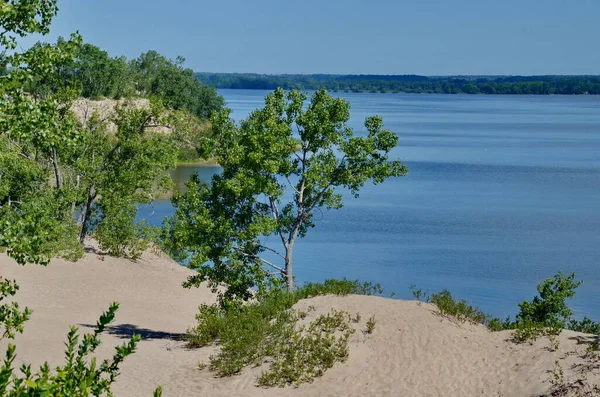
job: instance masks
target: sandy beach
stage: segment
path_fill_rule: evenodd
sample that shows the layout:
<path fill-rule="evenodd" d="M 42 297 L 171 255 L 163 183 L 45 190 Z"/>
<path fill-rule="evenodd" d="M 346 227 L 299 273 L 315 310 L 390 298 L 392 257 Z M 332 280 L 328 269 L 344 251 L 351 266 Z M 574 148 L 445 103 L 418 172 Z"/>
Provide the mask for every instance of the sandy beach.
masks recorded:
<path fill-rule="evenodd" d="M 510 332 L 491 333 L 485 327 L 441 317 L 431 304 L 362 296 L 324 296 L 298 302 L 297 308 L 315 307 L 309 318 L 336 309 L 361 314 L 364 319 L 375 314 L 377 325 L 373 334 L 354 333 L 350 346 L 350 356 L 347 362 L 336 366 L 311 384 L 294 387 L 267 389 L 254 386 L 262 368 L 245 369 L 239 376 L 217 379 L 210 371 L 198 369 L 198 363 L 207 361 L 217 347 L 189 350 L 182 339 L 188 328 L 194 325 L 198 304 L 214 302 L 215 296 L 206 288 L 187 290 L 180 285 L 191 272 L 163 255 L 147 252 L 136 262 L 89 253 L 77 263 L 54 259 L 48 267 L 32 265 L 22 267 L 4 255 L 0 255 L 0 276 L 17 280 L 21 287 L 18 297 L 20 304 L 35 310 L 31 320 L 26 324 L 25 333 L 16 337 L 18 364 L 29 362 L 37 366 L 47 359 L 53 366 L 62 363 L 65 338 L 70 325 L 79 325 L 81 332 L 89 332 L 99 315 L 113 300 L 121 303 L 116 321 L 105 334 L 97 356 L 104 358 L 111 354 L 114 346 L 121 343 L 133 333 L 140 333 L 143 338 L 135 355 L 128 358 L 113 389 L 115 395 L 128 397 L 149 396 L 157 385 L 162 385 L 164 396 L 415 396 L 533 396 L 548 393 L 556 359 L 561 364 L 567 380 L 576 374 L 572 366 L 582 360 L 578 355 L 586 348 L 577 345 L 577 339 L 585 335 L 564 331 L 559 337 L 559 349 L 552 352 L 547 337 L 530 344 L 516 344 L 510 341 Z"/>

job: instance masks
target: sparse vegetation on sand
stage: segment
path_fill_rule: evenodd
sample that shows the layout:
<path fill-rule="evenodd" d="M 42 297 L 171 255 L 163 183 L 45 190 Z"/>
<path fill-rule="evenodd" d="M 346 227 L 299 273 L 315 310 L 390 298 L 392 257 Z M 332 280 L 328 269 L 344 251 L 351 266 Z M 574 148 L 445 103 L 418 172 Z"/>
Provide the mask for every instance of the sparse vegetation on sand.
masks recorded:
<path fill-rule="evenodd" d="M 348 340 L 355 331 L 353 324 L 359 325 L 361 316 L 358 312 L 352 317 L 349 312 L 335 310 L 313 318 L 309 317 L 310 308 L 306 311 L 293 310 L 292 306 L 302 299 L 330 294 L 337 295 L 359 294 L 366 295 L 380 292 L 380 286 L 346 280 L 328 280 L 323 283 L 309 283 L 291 294 L 280 288 L 273 289 L 263 295 L 259 294 L 254 302 L 230 306 L 202 305 L 197 316 L 198 326 L 188 331 L 190 345 L 194 347 L 202 347 L 219 341 L 219 353 L 210 357 L 209 368 L 219 376 L 229 376 L 239 373 L 247 366 L 261 366 L 268 362 L 268 369 L 264 370 L 257 380 L 259 386 L 284 386 L 288 384 L 298 385 L 304 382 L 310 382 L 321 375 L 336 363 L 345 361 L 349 355 Z M 367 333 L 373 333 L 376 322 L 372 316 L 366 324 Z"/>

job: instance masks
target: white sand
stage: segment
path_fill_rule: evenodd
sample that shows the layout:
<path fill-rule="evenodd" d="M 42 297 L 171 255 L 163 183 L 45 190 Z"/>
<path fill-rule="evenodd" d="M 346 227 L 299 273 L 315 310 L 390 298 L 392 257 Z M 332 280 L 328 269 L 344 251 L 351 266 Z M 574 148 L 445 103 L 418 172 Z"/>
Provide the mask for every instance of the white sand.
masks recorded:
<path fill-rule="evenodd" d="M 16 278 L 21 287 L 17 300 L 35 311 L 23 334 L 16 339 L 19 366 L 22 361 L 40 365 L 45 359 L 55 365 L 62 363 L 65 337 L 70 325 L 94 324 L 100 314 L 114 300 L 121 304 L 114 327 L 104 338 L 98 356 L 105 357 L 133 331 L 140 332 L 145 336 L 136 354 L 128 358 L 122 367 L 122 373 L 113 389 L 117 397 L 150 396 L 157 385 L 162 385 L 165 396 L 205 396 L 209 397 L 254 396 L 530 396 L 547 392 L 555 360 L 559 360 L 567 378 L 573 376 L 572 364 L 582 360 L 573 351 L 584 351 L 584 345 L 577 346 L 575 338 L 582 335 L 566 331 L 561 334 L 559 351 L 550 352 L 548 338 L 542 338 L 532 345 L 511 343 L 507 332 L 493 333 L 481 326 L 459 323 L 439 316 L 431 305 L 413 302 L 361 296 L 337 297 L 320 297 L 300 302 L 298 308 L 317 307 L 310 317 L 335 309 L 361 313 L 363 324 L 373 314 L 378 321 L 372 336 L 358 332 L 352 337 L 349 361 L 336 366 L 314 382 L 300 387 L 265 389 L 254 386 L 261 369 L 248 369 L 238 376 L 216 380 L 208 370 L 199 370 L 197 364 L 208 360 L 208 356 L 217 350 L 213 347 L 189 351 L 176 337 L 194 325 L 198 304 L 214 302 L 214 297 L 206 288 L 186 290 L 180 285 L 191 272 L 163 256 L 147 253 L 136 262 L 89 254 L 77 264 L 55 259 L 47 268 L 33 265 L 22 267 L 0 254 L 0 275 L 6 278 Z M 81 325 L 82 332 L 91 330 Z"/>

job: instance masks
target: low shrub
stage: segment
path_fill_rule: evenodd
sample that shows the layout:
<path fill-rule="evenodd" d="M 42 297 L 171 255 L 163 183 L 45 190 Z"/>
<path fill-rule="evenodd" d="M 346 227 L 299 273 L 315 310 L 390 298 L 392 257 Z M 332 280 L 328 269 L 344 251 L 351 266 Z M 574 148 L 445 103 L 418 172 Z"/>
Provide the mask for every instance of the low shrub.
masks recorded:
<path fill-rule="evenodd" d="M 294 295 L 299 300 L 316 296 L 332 294 L 335 295 L 348 295 L 352 294 L 361 295 L 371 295 L 382 294 L 383 290 L 380 285 L 367 282 L 362 283 L 357 280 L 348 280 L 344 278 L 342 279 L 330 279 L 326 280 L 322 283 L 315 283 L 309 282 L 295 292 Z"/>
<path fill-rule="evenodd" d="M 534 297 L 532 301 L 522 301 L 519 305 L 520 310 L 516 317 L 516 323 L 525 321 L 539 324 L 543 326 L 554 328 L 566 328 L 568 322 L 573 313 L 565 302 L 567 298 L 573 298 L 575 294 L 575 290 L 582 284 L 582 281 L 574 281 L 575 273 L 567 276 L 560 271 L 552 278 L 548 278 L 537 285 L 539 296 Z"/>
<path fill-rule="evenodd" d="M 244 305 L 218 306 L 201 306 L 197 316 L 198 326 L 188 331 L 190 347 L 202 347 L 218 341 L 220 348 L 219 353 L 210 357 L 208 367 L 219 376 L 230 376 L 238 373 L 246 366 L 260 366 L 268 359 L 272 361 L 269 370 L 263 372 L 258 381 L 259 385 L 268 386 L 281 386 L 311 381 L 322 374 L 337 362 L 344 361 L 348 355 L 348 341 L 354 330 L 350 323 L 360 321 L 359 313 L 353 319 L 347 312 L 337 311 L 318 317 L 306 326 L 297 327 L 299 319 L 306 318 L 309 312 L 314 311 L 314 306 L 305 312 L 292 311 L 292 306 L 300 300 L 320 295 L 334 294 L 339 295 L 380 293 L 381 289 L 378 285 L 344 280 L 328 280 L 323 283 L 309 283 L 291 294 L 282 289 L 274 289 L 258 294 L 255 301 Z"/>
<path fill-rule="evenodd" d="M 469 321 L 486 325 L 492 331 L 513 330 L 513 340 L 519 343 L 536 339 L 543 336 L 557 336 L 563 329 L 567 328 L 580 332 L 595 334 L 600 334 L 600 324 L 586 318 L 580 321 L 570 319 L 573 313 L 566 303 L 566 299 L 574 297 L 576 288 L 581 285 L 582 281 L 575 281 L 575 274 L 565 275 L 559 271 L 556 275 L 541 282 L 537 287 L 539 295 L 530 300 L 519 303 L 519 312 L 513 321 L 509 316 L 505 319 L 493 318 L 480 310 L 470 305 L 464 300 L 455 299 L 447 289 L 428 297 L 428 301 L 435 305 L 442 315 L 450 316 L 462 321 Z M 422 290 L 413 285 L 411 289 L 416 299 L 420 299 L 423 294 Z"/>
<path fill-rule="evenodd" d="M 317 319 L 310 323 L 306 330 L 303 326 L 298 330 L 289 329 L 289 334 L 284 332 L 283 337 L 274 345 L 272 354 L 273 360 L 269 369 L 261 374 L 258 380 L 258 386 L 276 386 L 283 387 L 289 384 L 298 385 L 305 382 L 311 382 L 317 377 L 321 376 L 336 363 L 346 361 L 349 355 L 348 343 L 350 336 L 354 333 L 354 329 L 350 327 L 350 315 L 343 311 L 334 311 L 325 315 L 320 315 Z M 340 336 L 335 335 L 337 331 L 341 332 Z"/>
<path fill-rule="evenodd" d="M 455 299 L 447 289 L 440 292 L 432 294 L 429 301 L 434 304 L 442 315 L 450 316 L 462 321 L 470 321 L 476 323 L 487 325 L 490 317 L 480 310 L 470 305 L 464 300 Z"/>
<path fill-rule="evenodd" d="M 573 319 L 569 321 L 568 329 L 575 331 L 589 334 L 600 335 L 600 322 L 595 322 L 585 316 L 583 319 L 578 321 Z"/>
<path fill-rule="evenodd" d="M 550 327 L 538 322 L 534 322 L 528 319 L 525 319 L 511 325 L 511 329 L 515 330 L 512 332 L 513 341 L 520 343 L 530 341 L 534 341 L 543 336 L 555 336 L 559 335 L 563 328 L 555 327 Z"/>

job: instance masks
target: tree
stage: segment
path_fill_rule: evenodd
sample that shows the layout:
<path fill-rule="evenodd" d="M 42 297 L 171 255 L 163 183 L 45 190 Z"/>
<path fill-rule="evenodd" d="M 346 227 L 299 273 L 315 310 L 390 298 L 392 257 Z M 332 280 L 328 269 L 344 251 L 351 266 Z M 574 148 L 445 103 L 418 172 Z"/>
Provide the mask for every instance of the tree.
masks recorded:
<path fill-rule="evenodd" d="M 68 236 L 75 237 L 76 233 L 65 233 L 70 226 L 61 207 L 66 197 L 62 189 L 62 175 L 58 164 L 60 151 L 76 142 L 78 137 L 70 122 L 64 102 L 69 95 L 66 89 L 55 95 L 37 98 L 24 91 L 24 85 L 33 79 L 48 77 L 54 74 L 57 66 L 70 62 L 81 41 L 79 35 L 72 35 L 70 39 L 58 45 L 38 45 L 24 52 L 17 52 L 17 39 L 31 33 L 47 34 L 51 19 L 57 13 L 56 1 L 32 0 L 16 0 L 9 2 L 3 2 L 0 11 L 0 24 L 3 30 L 0 36 L 0 43 L 3 51 L 11 51 L 10 55 L 4 57 L 2 67 L 7 72 L 0 81 L 0 157 L 0 162 L 3 166 L 0 170 L 0 247 L 4 247 L 18 262 L 46 263 L 49 257 L 59 252 L 72 251 L 72 240 Z M 52 174 L 54 178 L 54 188 L 48 182 Z"/>
<path fill-rule="evenodd" d="M 170 177 L 166 171 L 174 169 L 176 164 L 177 152 L 176 140 L 178 139 L 180 114 L 176 112 L 168 113 L 160 102 L 151 102 L 150 108 L 146 109 L 129 108 L 125 105 L 117 108 L 113 120 L 118 130 L 113 134 L 108 128 L 107 121 L 94 114 L 85 122 L 80 141 L 73 147 L 68 159 L 73 180 L 80 195 L 72 207 L 79 207 L 80 241 L 83 245 L 85 237 L 90 233 L 92 223 L 96 227 L 97 235 L 101 248 L 115 255 L 136 258 L 141 252 L 137 243 L 139 238 L 135 224 L 136 209 L 135 204 L 152 202 L 156 193 L 170 186 Z M 167 132 L 156 128 L 170 128 Z"/>
<path fill-rule="evenodd" d="M 6 71 L 0 83 L 0 246 L 21 264 L 28 262 L 46 264 L 51 256 L 65 248 L 61 243 L 61 229 L 70 223 L 64 221 L 65 214 L 62 210 L 65 200 L 57 159 L 57 150 L 75 144 L 78 138 L 71 125 L 64 106 L 59 105 L 56 97 L 39 100 L 23 92 L 24 83 L 52 69 L 58 63 L 68 60 L 79 41 L 77 36 L 73 36 L 70 44 L 65 47 L 42 45 L 22 53 L 15 52 L 3 58 L 2 69 Z M 96 365 L 96 358 L 89 358 L 101 343 L 99 336 L 114 318 L 118 306 L 116 302 L 101 316 L 93 333 L 84 335 L 80 342 L 77 328 L 72 328 L 68 335 L 65 365 L 52 370 L 47 363 L 41 366 L 39 372 L 33 373 L 30 365 L 22 364 L 19 374 L 14 368 L 16 346 L 9 344 L 0 367 L 0 395 L 10 397 L 25 396 L 71 396 L 75 397 L 111 395 L 110 387 L 118 375 L 121 362 L 134 351 L 140 339 L 138 334 L 117 348 L 113 357 Z M 3 51 L 17 49 L 17 38 L 33 33 L 46 34 L 57 9 L 55 0 L 12 0 L 0 2 L 0 45 Z M 0 277 L 0 340 L 14 338 L 16 333 L 23 332 L 23 325 L 31 315 L 30 309 L 21 310 L 14 298 L 18 290 L 18 284 Z M 49 181 L 49 168 L 55 169 L 55 188 L 51 187 Z M 37 152 L 41 153 L 51 165 L 44 168 Z M 155 391 L 155 396 L 161 396 L 160 388 Z"/>
<path fill-rule="evenodd" d="M 203 120 L 209 119 L 212 112 L 221 110 L 224 103 L 223 98 L 219 96 L 214 88 L 204 85 L 197 79 L 192 70 L 183 67 L 184 58 L 179 57 L 174 61 L 168 59 L 155 51 L 149 51 L 142 54 L 130 63 L 132 72 L 135 76 L 138 91 L 161 98 L 167 105 L 175 109 L 184 109 Z"/>
<path fill-rule="evenodd" d="M 225 284 L 227 289 L 221 299 L 247 299 L 251 287 L 262 287 L 275 276 L 281 276 L 290 292 L 294 289 L 293 252 L 297 239 L 305 236 L 314 225 L 314 212 L 326 209 L 339 209 L 343 204 L 341 189 L 349 190 L 356 198 L 366 182 L 380 183 L 388 178 L 406 175 L 408 169 L 398 161 L 389 161 L 388 154 L 397 144 L 398 136 L 384 128 L 381 117 L 373 116 L 365 119 L 366 137 L 355 136 L 348 125 L 350 105 L 342 99 L 333 98 L 323 88 L 315 93 L 304 111 L 306 95 L 297 91 L 286 92 L 279 88 L 266 97 L 265 107 L 255 111 L 237 127 L 229 117 L 229 111 L 222 111 L 213 118 L 212 136 L 204 140 L 200 152 L 215 159 L 222 167 L 222 173 L 214 176 L 208 187 L 195 178 L 190 179 L 187 192 L 173 200 L 177 212 L 167 225 L 172 237 L 171 250 L 179 252 L 191 252 L 190 267 L 199 271 L 185 283 L 189 287 L 206 280 L 214 287 Z M 277 249 L 263 241 L 270 236 L 275 236 L 281 248 Z M 278 258 L 280 265 L 272 258 Z"/>

